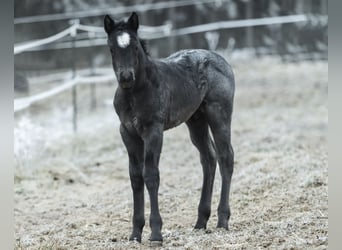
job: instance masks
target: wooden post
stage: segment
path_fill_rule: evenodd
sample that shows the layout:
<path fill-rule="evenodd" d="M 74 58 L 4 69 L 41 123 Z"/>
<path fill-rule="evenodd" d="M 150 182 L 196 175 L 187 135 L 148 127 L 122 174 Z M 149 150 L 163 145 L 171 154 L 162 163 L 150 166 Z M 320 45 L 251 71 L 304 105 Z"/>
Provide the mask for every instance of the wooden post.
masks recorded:
<path fill-rule="evenodd" d="M 321 0 L 321 14 L 323 15 L 327 15 L 328 13 L 328 0 Z"/>
<path fill-rule="evenodd" d="M 250 27 L 246 27 L 246 47 L 251 48 L 255 47 L 254 46 L 253 26 L 252 28 L 252 26 L 248 26 Z M 253 18 L 253 1 L 249 0 L 246 0 L 246 19 L 250 19 Z"/>
<path fill-rule="evenodd" d="M 177 41 L 175 36 L 172 36 L 168 38 L 169 47 L 168 45 L 169 52 L 168 50 L 167 53 L 169 54 L 174 53 L 176 51 L 177 47 Z M 174 29 L 175 27 L 175 16 L 176 12 L 175 11 L 175 7 L 173 6 L 171 6 L 168 11 L 168 19 L 171 23 L 173 27 Z M 164 54 L 163 56 L 165 56 Z"/>
<path fill-rule="evenodd" d="M 328 0 L 321 0 L 321 14 L 324 15 L 328 15 Z M 323 41 L 326 46 L 328 46 L 328 32 L 326 29 L 324 32 Z"/>
<path fill-rule="evenodd" d="M 91 103 L 90 106 L 91 106 L 91 110 L 95 110 L 97 106 L 96 95 L 96 83 L 94 82 L 95 83 L 91 83 L 90 86 Z M 93 73 L 90 75 L 94 75 Z"/>
<path fill-rule="evenodd" d="M 77 130 L 77 82 L 72 88 L 72 95 L 73 115 L 73 120 L 72 118 L 73 124 L 73 130 L 76 134 Z M 75 79 L 76 77 L 76 49 L 75 45 L 77 32 L 76 26 L 72 31 L 71 33 L 72 41 L 72 79 Z M 79 23 L 79 19 L 77 19 L 70 22 L 74 25 L 78 25 Z"/>
<path fill-rule="evenodd" d="M 97 105 L 96 100 L 96 83 L 94 82 L 90 84 L 90 98 L 91 102 L 90 104 L 90 108 L 92 111 L 95 110 Z M 90 74 L 91 76 L 95 75 L 94 68 L 93 57 L 92 53 L 89 53 L 89 57 Z M 90 39 L 90 42 L 93 43 L 93 39 L 95 38 L 95 34 L 93 32 L 89 32 L 88 35 Z"/>

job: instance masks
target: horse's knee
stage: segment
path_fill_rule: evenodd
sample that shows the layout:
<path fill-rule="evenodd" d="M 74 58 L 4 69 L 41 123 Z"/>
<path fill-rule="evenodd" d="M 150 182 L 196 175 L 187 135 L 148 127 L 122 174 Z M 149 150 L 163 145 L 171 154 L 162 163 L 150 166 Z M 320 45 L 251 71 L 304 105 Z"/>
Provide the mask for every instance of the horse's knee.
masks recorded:
<path fill-rule="evenodd" d="M 232 175 L 234 171 L 234 167 L 233 162 L 229 156 L 222 156 L 221 158 L 220 156 L 219 163 L 220 169 L 222 174 L 229 177 L 230 176 Z"/>
<path fill-rule="evenodd" d="M 160 179 L 159 175 L 159 171 L 158 168 L 146 168 L 146 166 L 143 172 L 143 177 L 145 184 L 147 188 L 147 189 L 151 189 L 158 188 L 159 186 Z"/>
<path fill-rule="evenodd" d="M 131 185 L 133 190 L 136 191 L 142 190 L 143 188 L 144 181 L 143 180 L 142 176 L 130 176 Z"/>
<path fill-rule="evenodd" d="M 144 181 L 143 179 L 142 168 L 141 168 L 137 165 L 130 164 L 129 169 L 129 174 L 132 188 L 134 189 L 132 190 L 137 190 L 141 189 L 142 186 L 143 188 Z"/>

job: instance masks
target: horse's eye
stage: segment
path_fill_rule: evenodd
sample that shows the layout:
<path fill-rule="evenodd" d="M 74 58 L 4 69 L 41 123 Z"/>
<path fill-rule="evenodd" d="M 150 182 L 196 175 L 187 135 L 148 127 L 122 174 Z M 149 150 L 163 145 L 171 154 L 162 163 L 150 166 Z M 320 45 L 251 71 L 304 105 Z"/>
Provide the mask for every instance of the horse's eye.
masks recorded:
<path fill-rule="evenodd" d="M 113 53 L 114 53 L 114 49 L 112 48 L 110 48 L 110 52 Z"/>

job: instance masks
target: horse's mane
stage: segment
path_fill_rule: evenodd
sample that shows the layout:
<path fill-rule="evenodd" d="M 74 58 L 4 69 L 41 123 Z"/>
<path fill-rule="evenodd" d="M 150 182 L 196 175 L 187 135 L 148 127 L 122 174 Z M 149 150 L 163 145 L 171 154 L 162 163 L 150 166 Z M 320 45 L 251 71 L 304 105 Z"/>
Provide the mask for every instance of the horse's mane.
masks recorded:
<path fill-rule="evenodd" d="M 147 44 L 146 46 L 147 42 L 145 40 L 138 38 L 141 45 L 143 49 L 143 50 L 148 57 L 149 55 L 149 53 L 147 49 Z"/>

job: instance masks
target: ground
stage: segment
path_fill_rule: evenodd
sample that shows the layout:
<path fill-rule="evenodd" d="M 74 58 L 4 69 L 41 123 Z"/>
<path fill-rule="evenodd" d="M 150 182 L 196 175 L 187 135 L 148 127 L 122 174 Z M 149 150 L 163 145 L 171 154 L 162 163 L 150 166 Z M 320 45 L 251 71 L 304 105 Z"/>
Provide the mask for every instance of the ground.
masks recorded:
<path fill-rule="evenodd" d="M 327 147 L 328 113 L 327 105 L 328 89 L 328 62 L 310 62 L 282 63 L 273 58 L 259 60 L 246 60 L 233 63 L 236 79 L 236 91 L 232 130 L 232 137 L 235 154 L 235 169 L 232 181 L 230 231 L 216 229 L 217 216 L 216 212 L 220 189 L 220 176 L 218 170 L 215 181 L 211 217 L 206 230 L 192 230 L 196 219 L 202 179 L 202 174 L 198 153 L 191 143 L 186 126 L 182 125 L 165 133 L 163 150 L 160 162 L 160 209 L 164 224 L 162 231 L 164 238 L 163 249 L 328 249 L 328 160 Z M 128 173 L 128 159 L 119 134 L 117 118 L 110 103 L 116 86 L 103 84 L 97 90 L 98 106 L 96 111 L 89 111 L 86 104 L 80 108 L 78 133 L 72 134 L 70 118 L 71 112 L 69 96 L 60 95 L 53 100 L 34 105 L 29 110 L 15 115 L 15 184 L 14 189 L 15 210 L 15 249 L 146 249 L 150 247 L 148 239 L 150 232 L 148 223 L 149 203 L 146 198 L 146 223 L 141 244 L 129 242 L 128 238 L 131 229 L 132 197 Z M 89 98 L 87 87 L 79 87 L 80 101 Z"/>

